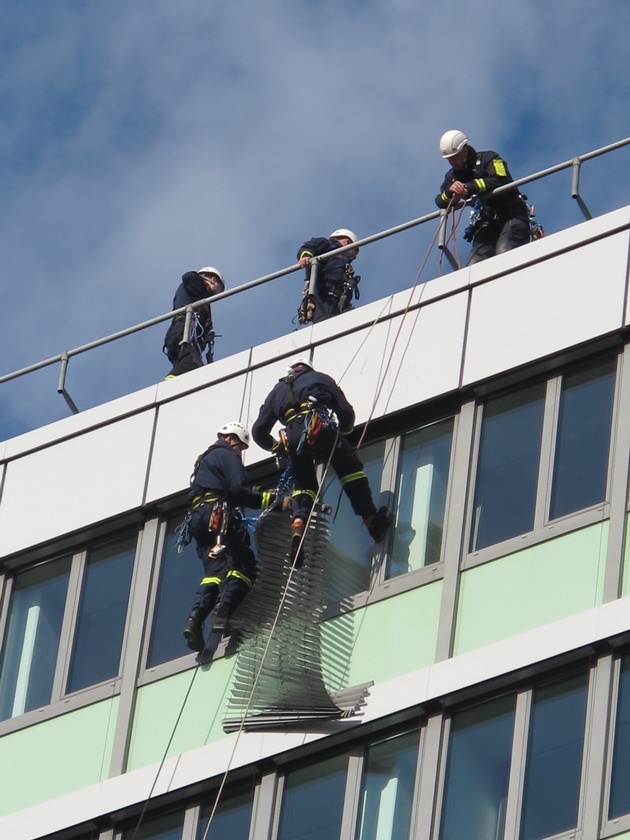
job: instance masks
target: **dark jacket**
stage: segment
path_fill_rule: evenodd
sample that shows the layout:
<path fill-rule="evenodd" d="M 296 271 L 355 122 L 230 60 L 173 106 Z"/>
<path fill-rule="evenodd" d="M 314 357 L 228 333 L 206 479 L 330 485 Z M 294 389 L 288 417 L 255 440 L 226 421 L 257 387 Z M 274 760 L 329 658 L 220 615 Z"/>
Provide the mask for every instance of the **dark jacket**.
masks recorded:
<path fill-rule="evenodd" d="M 454 181 L 460 181 L 467 186 L 469 196 L 479 196 L 488 210 L 495 213 L 497 220 L 502 223 L 511 218 L 521 218 L 529 223 L 528 210 L 517 188 L 506 191 L 497 196 L 484 198 L 484 194 L 513 181 L 506 162 L 494 151 L 477 151 L 469 145 L 467 162 L 464 168 L 459 170 L 449 169 L 441 186 L 439 195 L 435 199 L 437 206 L 441 208 L 447 207 L 452 197 L 448 189 Z"/>
<path fill-rule="evenodd" d="M 305 402 L 311 397 L 318 403 L 334 411 L 339 422 L 340 431 L 344 434 L 351 432 L 354 426 L 355 412 L 337 383 L 327 374 L 303 368 L 280 379 L 269 394 L 260 409 L 258 417 L 252 428 L 252 438 L 262 449 L 271 450 L 275 441 L 270 433 L 276 421 L 284 422 L 288 409 L 299 410 L 301 403 Z"/>
<path fill-rule="evenodd" d="M 182 277 L 182 281 L 180 285 L 177 289 L 173 299 L 173 309 L 178 309 L 210 296 L 210 293 L 207 288 L 201 275 L 194 271 L 188 271 Z M 206 334 L 213 329 L 210 303 L 200 307 L 195 310 L 203 326 Z"/>
<path fill-rule="evenodd" d="M 248 486 L 246 472 L 239 454 L 235 452 L 227 441 L 220 439 L 198 458 L 194 469 L 190 497 L 198 496 L 208 491 L 236 506 L 242 505 L 256 509 L 260 509 L 262 505 L 262 493 L 252 490 Z"/>
<path fill-rule="evenodd" d="M 349 256 L 349 252 L 345 252 L 321 261 L 318 266 L 315 293 L 322 299 L 331 297 L 338 300 L 343 295 L 346 276 L 346 266 L 350 265 L 355 257 Z M 319 256 L 342 247 L 340 242 L 333 238 L 316 237 L 305 242 L 298 251 L 297 258 Z M 306 268 L 307 282 L 310 275 L 310 268 Z M 351 308 L 349 302 L 345 308 Z"/>

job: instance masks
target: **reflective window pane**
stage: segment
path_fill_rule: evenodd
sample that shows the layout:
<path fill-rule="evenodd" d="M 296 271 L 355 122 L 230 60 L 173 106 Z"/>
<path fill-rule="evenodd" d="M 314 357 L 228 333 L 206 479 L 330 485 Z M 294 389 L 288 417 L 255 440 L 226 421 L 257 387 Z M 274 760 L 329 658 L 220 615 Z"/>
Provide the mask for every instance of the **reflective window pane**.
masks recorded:
<path fill-rule="evenodd" d="M 534 694 L 530 723 L 522 813 L 521 840 L 537 840 L 574 828 L 577 822 L 587 695 L 587 675 L 579 675 L 571 679 L 539 689 Z"/>
<path fill-rule="evenodd" d="M 476 483 L 470 550 L 474 551 L 528 531 L 533 527 L 541 444 L 545 386 L 541 383 L 518 392 L 489 401 L 484 411 Z"/>
<path fill-rule="evenodd" d="M 609 808 L 609 818 L 613 819 L 630 812 L 630 785 L 628 781 L 630 777 L 630 656 L 626 656 L 623 660 L 620 674 L 615 725 Z"/>
<path fill-rule="evenodd" d="M 347 756 L 339 756 L 290 772 L 287 776 L 282 798 L 279 828 L 276 840 L 339 840 L 347 771 Z"/>
<path fill-rule="evenodd" d="M 609 359 L 564 377 L 563 381 L 558 424 L 550 514 L 550 518 L 556 518 L 601 502 L 605 500 L 615 380 L 615 363 L 613 359 Z"/>
<path fill-rule="evenodd" d="M 57 662 L 60 636 L 66 600 L 71 558 L 67 557 L 37 567 L 20 574 L 16 577 L 10 604 L 0 677 L 0 715 L 3 720 L 49 704 Z"/>
<path fill-rule="evenodd" d="M 357 840 L 405 840 L 409 836 L 416 769 L 418 757 L 419 733 L 416 731 L 370 746 L 367 753 L 360 800 L 361 808 L 356 836 Z"/>
<path fill-rule="evenodd" d="M 130 826 L 122 835 L 123 840 L 181 840 L 183 831 L 184 815 L 184 810 L 168 813 L 158 818 L 148 819 L 142 819 L 139 825 L 137 823 Z"/>
<path fill-rule="evenodd" d="M 392 554 L 386 572 L 386 577 L 391 578 L 439 561 L 441 549 L 447 484 L 451 450 L 453 421 L 448 420 L 406 435 L 403 440 L 399 466 L 396 506 L 396 523 Z"/>
<path fill-rule="evenodd" d="M 71 692 L 118 676 L 137 538 L 134 534 L 126 539 L 92 551 L 88 557 L 84 571 L 67 691 Z"/>
<path fill-rule="evenodd" d="M 183 656 L 191 653 L 182 634 L 183 626 L 192 606 L 194 595 L 203 574 L 203 570 L 192 541 L 179 555 L 175 544 L 176 536 L 175 531 L 184 518 L 183 512 L 168 523 L 163 549 L 153 617 L 147 667 L 151 667 Z"/>
<path fill-rule="evenodd" d="M 365 590 L 369 588 L 371 561 L 374 544 L 360 518 L 355 515 L 333 471 L 329 470 L 325 478 L 323 500 L 333 508 L 330 542 L 330 558 L 328 566 L 326 597 L 328 603 L 338 601 L 345 597 Z M 384 453 L 384 441 L 361 448 L 358 453 L 369 481 L 376 507 L 378 508 Z"/>
<path fill-rule="evenodd" d="M 515 699 L 507 696 L 458 714 L 454 718 L 450 734 L 440 832 L 440 840 L 485 840 L 501 837 L 503 833 L 513 734 Z"/>
<path fill-rule="evenodd" d="M 243 840 L 248 840 L 249 836 L 253 801 L 252 793 L 248 791 L 236 796 L 224 797 L 222 796 L 216 809 L 209 830 L 208 821 L 214 808 L 214 801 L 202 808 L 196 835 L 196 840 Z"/>

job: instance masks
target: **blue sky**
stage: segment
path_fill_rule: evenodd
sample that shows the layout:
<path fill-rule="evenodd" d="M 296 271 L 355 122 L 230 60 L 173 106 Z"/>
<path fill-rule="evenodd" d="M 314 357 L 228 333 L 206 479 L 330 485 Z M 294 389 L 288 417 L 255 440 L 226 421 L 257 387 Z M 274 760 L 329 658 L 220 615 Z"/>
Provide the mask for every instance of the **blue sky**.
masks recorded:
<path fill-rule="evenodd" d="M 294 263 L 297 247 L 307 238 L 347 226 L 363 237 L 430 212 L 446 168 L 437 151 L 438 136 L 447 128 L 462 128 L 477 149 L 497 149 L 517 178 L 630 136 L 630 4 L 625 0 L 600 0 L 596 10 L 585 0 L 454 3 L 411 0 L 243 0 L 221 4 L 207 0 L 0 0 L 0 246 L 3 293 L 0 323 L 4 343 L 0 376 L 168 311 L 182 273 L 209 263 L 220 267 L 230 288 Z M 67 387 L 82 410 L 162 379 L 169 367 L 161 351 L 165 324 L 71 361 Z M 293 330 L 303 276 L 294 274 L 214 306 L 218 358 Z M 427 226 L 363 250 L 356 264 L 364 303 L 413 285 L 434 232 Z M 0 386 L 0 440 L 68 415 L 68 408 L 56 392 L 57 366 Z M 630 147 L 584 167 L 581 189 L 595 215 L 627 204 Z M 570 195 L 570 175 L 566 172 L 526 189 L 548 233 L 583 220 Z M 441 270 L 434 252 L 421 279 L 431 280 Z"/>

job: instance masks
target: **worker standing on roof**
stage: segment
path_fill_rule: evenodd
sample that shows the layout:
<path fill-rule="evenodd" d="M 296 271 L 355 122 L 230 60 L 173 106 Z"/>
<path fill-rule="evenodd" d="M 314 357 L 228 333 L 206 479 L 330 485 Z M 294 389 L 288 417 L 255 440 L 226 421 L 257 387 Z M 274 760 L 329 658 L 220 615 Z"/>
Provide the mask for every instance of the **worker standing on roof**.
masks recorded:
<path fill-rule="evenodd" d="M 325 373 L 317 372 L 307 359 L 299 358 L 292 362 L 286 375 L 279 380 L 266 398 L 252 427 L 252 437 L 259 446 L 268 451 L 277 452 L 281 444 L 270 435 L 274 424 L 279 421 L 286 426 L 286 438 L 294 488 L 291 504 L 292 524 L 291 559 L 297 559 L 307 521 L 318 492 L 315 464 L 330 461 L 349 500 L 355 514 L 361 517 L 374 541 L 378 543 L 383 540 L 392 518 L 391 513 L 385 506 L 376 511 L 368 480 L 356 451 L 344 437 L 353 430 L 355 415 L 354 410 L 335 381 Z"/>
<path fill-rule="evenodd" d="M 359 249 L 350 249 L 338 255 L 319 261 L 316 268 L 316 278 L 314 290 L 310 290 L 311 258 L 320 256 L 357 241 L 357 236 L 349 229 L 337 229 L 331 233 L 329 237 L 316 237 L 305 242 L 298 251 L 298 264 L 306 268 L 306 281 L 302 302 L 298 310 L 298 316 L 301 324 L 318 322 L 352 309 L 352 299 L 359 297 L 358 284 L 361 278 L 353 272 L 352 262 L 356 258 Z"/>
<path fill-rule="evenodd" d="M 193 608 L 184 628 L 183 633 L 191 650 L 200 651 L 204 648 L 203 623 L 216 606 L 212 630 L 225 631 L 232 613 L 250 591 L 256 576 L 256 563 L 249 536 L 239 505 L 258 509 L 269 506 L 275 499 L 275 493 L 249 488 L 242 460 L 242 452 L 249 447 L 250 434 L 239 422 L 229 422 L 219 429 L 216 442 L 197 458 L 191 478 L 189 531 L 196 543 L 196 549 L 204 568 L 204 576 L 195 597 Z"/>
<path fill-rule="evenodd" d="M 513 181 L 506 162 L 494 151 L 476 151 L 468 142 L 468 138 L 460 130 L 449 130 L 443 134 L 440 140 L 440 153 L 451 164 L 436 198 L 437 207 L 457 206 L 468 199 L 478 198 L 478 206 L 474 211 L 474 217 L 465 237 L 474 243 L 468 261 L 469 265 L 515 248 L 530 241 L 529 213 L 526 203 L 517 188 L 503 192 L 496 196 L 483 197 L 488 192 Z"/>
<path fill-rule="evenodd" d="M 203 354 L 206 353 L 207 364 L 213 362 L 214 334 L 210 303 L 193 310 L 188 337 L 184 337 L 186 315 L 183 313 L 174 317 L 165 336 L 163 349 L 172 365 L 172 369 L 165 378 L 169 379 L 204 365 Z M 222 292 L 225 288 L 224 280 L 218 269 L 207 265 L 197 271 L 190 271 L 185 273 L 173 299 L 173 310 L 178 309 Z"/>

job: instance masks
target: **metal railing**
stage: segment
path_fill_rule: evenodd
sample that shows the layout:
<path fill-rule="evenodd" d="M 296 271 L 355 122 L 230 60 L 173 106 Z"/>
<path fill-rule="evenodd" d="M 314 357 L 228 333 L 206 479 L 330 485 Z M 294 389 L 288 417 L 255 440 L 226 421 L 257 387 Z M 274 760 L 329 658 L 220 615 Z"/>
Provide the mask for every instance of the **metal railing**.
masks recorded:
<path fill-rule="evenodd" d="M 302 268 L 296 263 L 233 288 L 127 328 L 7 374 L 0 376 L 0 384 L 29 374 L 58 363 L 60 368 L 57 392 L 62 395 L 73 413 L 79 413 L 78 409 L 65 387 L 68 365 L 71 358 L 154 326 L 179 315 L 185 315 L 184 337 L 188 335 L 193 312 L 210 302 L 215 303 L 294 272 Z M 497 188 L 492 194 L 497 194 L 546 177 L 572 167 L 571 197 L 576 200 L 586 219 L 593 218 L 579 191 L 581 167 L 584 162 L 616 150 L 630 144 L 630 137 L 575 157 Z M 318 268 L 319 262 L 352 249 L 362 247 L 437 219 L 444 219 L 445 210 L 437 210 L 420 217 L 361 239 L 356 242 L 312 258 L 312 284 Z M 441 223 L 438 235 L 438 245 L 454 268 L 460 267 L 447 246 L 446 225 Z"/>

